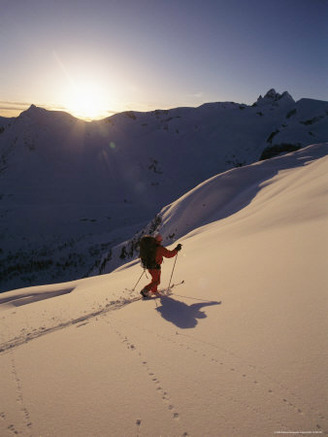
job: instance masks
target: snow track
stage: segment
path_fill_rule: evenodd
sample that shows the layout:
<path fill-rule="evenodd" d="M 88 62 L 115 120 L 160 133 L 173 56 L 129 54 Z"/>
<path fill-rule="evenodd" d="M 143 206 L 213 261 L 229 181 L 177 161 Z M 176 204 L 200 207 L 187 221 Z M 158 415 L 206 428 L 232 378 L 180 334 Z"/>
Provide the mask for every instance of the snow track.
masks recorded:
<path fill-rule="evenodd" d="M 141 300 L 142 299 L 139 293 L 135 291 L 128 290 L 123 293 L 122 297 L 115 300 L 111 300 L 107 303 L 102 305 L 100 303 L 97 310 L 69 320 L 65 322 L 61 322 L 49 327 L 44 326 L 38 327 L 33 327 L 33 330 L 28 331 L 24 328 L 21 334 L 1 343 L 0 344 L 0 353 L 3 353 L 16 347 L 20 346 L 40 337 L 75 325 L 79 327 L 86 325 L 92 319 L 102 316 L 111 311 L 118 310 L 126 306 Z M 49 292 L 45 293 L 36 294 L 32 301 L 36 302 L 45 298 L 41 297 L 49 294 Z M 10 299 L 9 297 L 2 299 L 7 303 Z M 57 296 L 67 293 L 58 293 Z M 179 285 L 180 284 L 173 284 L 172 287 Z M 182 280 L 181 284 L 185 282 Z"/>
<path fill-rule="evenodd" d="M 169 393 L 167 388 L 163 385 L 160 379 L 155 372 L 153 368 L 152 364 L 150 364 L 139 350 L 139 348 L 133 343 L 131 343 L 130 339 L 126 336 L 118 329 L 114 327 L 114 322 L 107 318 L 106 322 L 110 325 L 112 329 L 119 338 L 123 346 L 133 353 L 137 357 L 136 360 L 141 364 L 144 369 L 147 378 L 149 378 L 152 384 L 154 389 L 161 399 L 163 403 L 165 408 L 167 409 L 172 420 L 176 421 L 180 420 L 180 414 L 178 410 L 173 401 L 172 397 Z M 182 437 L 186 437 L 190 435 L 189 431 L 184 431 L 181 435 Z M 140 420 L 140 425 L 142 422 L 142 417 Z"/>
<path fill-rule="evenodd" d="M 0 344 L 0 353 L 3 353 L 16 347 L 20 346 L 40 337 L 57 331 L 63 329 L 76 325 L 79 327 L 83 326 L 88 323 L 92 319 L 104 315 L 108 312 L 117 310 L 125 306 L 137 301 L 141 300 L 140 295 L 130 298 L 122 298 L 115 300 L 111 301 L 103 307 L 98 310 L 70 320 L 66 322 L 62 322 L 58 324 L 48 327 L 43 326 L 38 328 L 34 328 L 31 332 L 25 332 L 21 335 Z"/>
<path fill-rule="evenodd" d="M 18 373 L 15 361 L 15 357 L 13 353 L 11 353 L 11 360 L 12 374 L 16 388 L 17 402 L 19 410 L 23 418 L 24 429 L 22 432 L 24 435 L 32 437 L 33 433 L 32 424 L 31 420 L 30 413 L 25 403 L 24 399 L 22 383 Z M 8 429 L 13 432 L 14 435 L 19 434 L 14 425 L 9 425 Z"/>
<path fill-rule="evenodd" d="M 0 354 L 29 342 L 40 337 L 75 325 L 79 327 L 86 325 L 91 320 L 95 318 L 100 317 L 111 311 L 118 310 L 143 299 L 137 291 L 125 290 L 119 298 L 107 302 L 108 298 L 105 299 L 107 303 L 97 303 L 98 308 L 94 311 L 81 315 L 81 316 L 70 319 L 64 322 L 58 322 L 51 326 L 42 326 L 30 328 L 31 329 L 23 328 L 20 334 L 10 339 L 4 340 L 0 343 Z M 19 301 L 24 301 L 24 306 L 27 302 L 31 303 L 57 296 L 70 293 L 75 288 L 70 288 L 65 291 L 61 290 L 61 292 L 27 293 L 28 298 L 24 299 L 24 295 L 12 296 L 8 296 L 2 299 L 2 304 L 8 304 L 8 302 L 15 302 L 15 307 Z M 179 282 L 181 283 L 173 284 L 171 288 L 175 287 L 184 283 L 184 281 Z M 166 291 L 163 291 L 162 296 L 168 295 Z M 18 303 L 19 307 L 23 303 Z M 55 317 L 51 317 L 55 321 Z"/>
<path fill-rule="evenodd" d="M 216 405 L 230 404 L 238 411 L 246 412 L 252 421 L 261 422 L 264 429 L 278 430 L 282 432 L 290 431 L 290 421 L 298 422 L 299 429 L 306 429 L 311 418 L 313 433 L 324 434 L 323 429 L 328 429 L 328 417 L 310 405 L 305 399 L 301 399 L 292 389 L 274 378 L 264 369 L 259 368 L 255 363 L 248 362 L 232 350 L 210 343 L 195 336 L 186 334 L 179 330 L 168 335 L 164 335 L 150 329 L 119 320 L 115 317 L 106 320 L 128 349 L 137 354 L 163 400 L 169 404 L 168 408 L 172 410 L 173 418 L 189 421 L 191 417 L 184 417 L 184 413 L 189 416 L 191 411 L 185 412 L 182 402 L 181 408 L 171 401 L 170 388 L 157 376 L 163 369 L 157 358 L 145 358 L 151 351 L 141 353 L 139 349 L 149 342 L 161 344 L 163 349 L 168 352 L 178 360 L 183 369 L 178 369 L 169 362 L 165 364 L 172 372 L 174 379 L 182 379 L 188 392 L 195 383 L 195 379 L 189 374 L 188 361 L 196 361 L 199 366 L 199 370 L 206 369 L 210 376 L 206 383 L 211 396 L 215 395 Z M 189 407 L 198 418 L 202 416 L 202 403 L 211 409 L 203 395 L 199 393 L 189 401 Z M 222 422 L 230 422 L 232 418 L 219 411 L 213 410 L 212 425 L 217 421 L 217 427 Z M 213 391 L 212 382 L 217 378 L 224 378 L 224 386 L 219 384 Z M 238 430 L 231 421 L 232 435 L 239 435 Z M 211 435 L 204 428 L 202 435 Z M 175 384 L 179 384 L 177 380 L 171 387 L 175 391 Z M 138 332 L 139 342 L 134 334 Z M 186 431 L 186 435 L 194 435 Z M 274 407 L 275 415 L 271 414 Z M 182 356 L 184 364 L 180 361 Z M 256 401 L 260 398 L 261 402 Z"/>

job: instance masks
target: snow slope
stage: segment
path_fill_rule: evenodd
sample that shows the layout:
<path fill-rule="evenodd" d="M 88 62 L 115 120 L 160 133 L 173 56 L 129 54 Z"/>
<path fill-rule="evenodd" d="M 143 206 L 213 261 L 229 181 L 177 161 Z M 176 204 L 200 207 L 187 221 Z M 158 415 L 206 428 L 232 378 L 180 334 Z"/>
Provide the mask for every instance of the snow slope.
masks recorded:
<path fill-rule="evenodd" d="M 0 295 L 0 435 L 6 437 L 16 434 L 27 436 L 200 436 L 262 437 L 285 433 L 328 435 L 327 394 L 327 273 L 327 189 L 328 145 L 322 143 L 288 155 L 223 174 L 201 185 L 176 202 L 166 209 L 165 226 L 177 226 L 183 248 L 177 259 L 173 282 L 186 281 L 172 289 L 173 294 L 149 301 L 140 301 L 138 291 L 147 281 L 143 276 L 136 290 L 132 290 L 142 271 L 133 261 L 110 274 L 66 283 L 18 289 Z M 208 213 L 200 214 L 191 227 L 181 209 L 193 208 L 197 198 L 206 198 Z M 225 198 L 228 177 L 232 178 L 231 209 L 227 212 L 222 205 Z M 163 266 L 163 287 L 167 286 L 174 260 L 170 259 Z"/>
<path fill-rule="evenodd" d="M 122 251 L 126 253 L 125 260 L 137 258 L 139 252 L 137 244 L 143 233 L 160 232 L 166 244 L 170 244 L 194 229 L 217 220 L 221 220 L 234 214 L 251 203 L 257 202 L 260 197 L 258 195 L 264 186 L 271 185 L 277 175 L 281 178 L 281 173 L 291 168 L 303 167 L 309 161 L 308 150 L 316 150 L 316 159 L 327 154 L 326 145 L 318 145 L 305 148 L 296 153 L 282 156 L 241 168 L 236 168 L 217 175 L 203 182 L 171 204 L 163 208 L 156 216 L 156 221 L 151 222 L 131 239 L 119 245 L 111 252 L 111 256 L 104 255 L 99 268 L 94 270 L 94 273 L 110 272 L 122 263 Z M 318 209 L 313 209 L 310 202 L 296 201 L 291 199 L 289 214 L 296 223 L 298 219 L 298 208 L 301 208 L 301 218 L 306 213 L 310 218 L 313 214 L 316 218 L 319 213 Z M 293 193 L 293 185 L 288 185 L 291 179 L 287 179 L 285 189 Z M 326 206 L 323 202 L 321 206 L 321 215 L 326 213 Z M 257 224 L 261 228 L 271 221 L 269 216 L 264 223 Z M 280 220 L 285 221 L 285 209 Z M 278 216 L 278 207 L 273 215 Z"/>
<path fill-rule="evenodd" d="M 0 120 L 0 233 L 1 240 L 0 261 L 1 292 L 15 287 L 68 280 L 85 276 L 104 253 L 108 252 L 142 228 L 163 207 L 208 178 L 228 169 L 258 161 L 264 151 L 269 155 L 287 147 L 301 147 L 328 140 L 328 102 L 305 99 L 295 102 L 288 93 L 279 94 L 271 90 L 251 106 L 229 102 L 205 104 L 198 108 L 180 108 L 142 113 L 132 111 L 116 115 L 104 120 L 88 123 L 61 112 L 52 112 L 33 106 L 15 119 Z"/>

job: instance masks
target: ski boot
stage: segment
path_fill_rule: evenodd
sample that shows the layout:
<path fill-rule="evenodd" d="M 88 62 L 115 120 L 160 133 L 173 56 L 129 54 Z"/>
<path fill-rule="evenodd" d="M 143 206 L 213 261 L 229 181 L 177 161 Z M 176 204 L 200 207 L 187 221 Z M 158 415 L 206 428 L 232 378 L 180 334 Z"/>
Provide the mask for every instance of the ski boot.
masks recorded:
<path fill-rule="evenodd" d="M 149 292 L 146 288 L 145 288 L 141 290 L 140 293 L 144 299 L 146 299 L 150 297 Z"/>

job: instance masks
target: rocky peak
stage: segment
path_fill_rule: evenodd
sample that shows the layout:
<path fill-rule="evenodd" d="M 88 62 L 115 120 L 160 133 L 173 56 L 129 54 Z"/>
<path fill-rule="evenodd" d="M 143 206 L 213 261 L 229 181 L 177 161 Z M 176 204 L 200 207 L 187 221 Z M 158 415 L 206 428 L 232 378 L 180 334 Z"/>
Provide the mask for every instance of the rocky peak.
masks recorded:
<path fill-rule="evenodd" d="M 273 88 L 266 93 L 264 97 L 260 95 L 256 103 L 258 105 L 274 104 L 281 103 L 285 103 L 294 104 L 295 102 L 291 95 L 286 91 L 281 94 L 277 93 Z"/>

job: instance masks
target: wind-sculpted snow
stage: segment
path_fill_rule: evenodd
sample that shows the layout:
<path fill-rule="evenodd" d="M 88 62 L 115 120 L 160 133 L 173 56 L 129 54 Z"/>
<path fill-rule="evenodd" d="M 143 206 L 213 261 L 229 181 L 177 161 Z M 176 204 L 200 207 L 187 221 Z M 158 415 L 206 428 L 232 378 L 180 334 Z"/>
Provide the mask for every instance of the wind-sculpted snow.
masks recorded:
<path fill-rule="evenodd" d="M 306 166 L 314 160 L 322 158 L 328 154 L 328 143 L 308 147 L 288 156 L 279 157 L 263 163 L 258 163 L 239 169 L 235 169 L 216 176 L 203 183 L 164 209 L 161 214 L 162 224 L 159 231 L 166 236 L 174 234 L 178 238 L 199 227 L 218 220 L 222 220 L 243 210 L 252 202 L 263 188 L 271 184 L 276 176 L 290 169 Z"/>
<path fill-rule="evenodd" d="M 233 216 L 244 211 L 247 215 L 247 206 L 254 202 L 263 189 L 274 183 L 276 177 L 281 177 L 290 170 L 304 167 L 328 154 L 328 142 L 308 147 L 296 152 L 241 168 L 233 169 L 213 177 L 197 186 L 171 204 L 163 208 L 156 217 L 156 227 L 152 221 L 141 233 L 137 233 L 133 239 L 122 244 L 112 253 L 111 260 L 105 264 L 102 271 L 109 272 L 130 259 L 138 256 L 138 247 L 137 243 L 142 233 L 161 232 L 167 245 L 186 235 L 207 224 Z M 298 211 L 296 205 L 294 209 L 290 211 L 290 219 L 296 222 L 298 218 Z M 307 216 L 318 216 L 318 211 L 308 208 L 306 212 Z M 321 214 L 325 213 L 326 209 L 323 203 Z M 123 251 L 126 255 L 123 261 L 121 255 Z M 292 190 L 292 186 L 288 188 Z"/>

